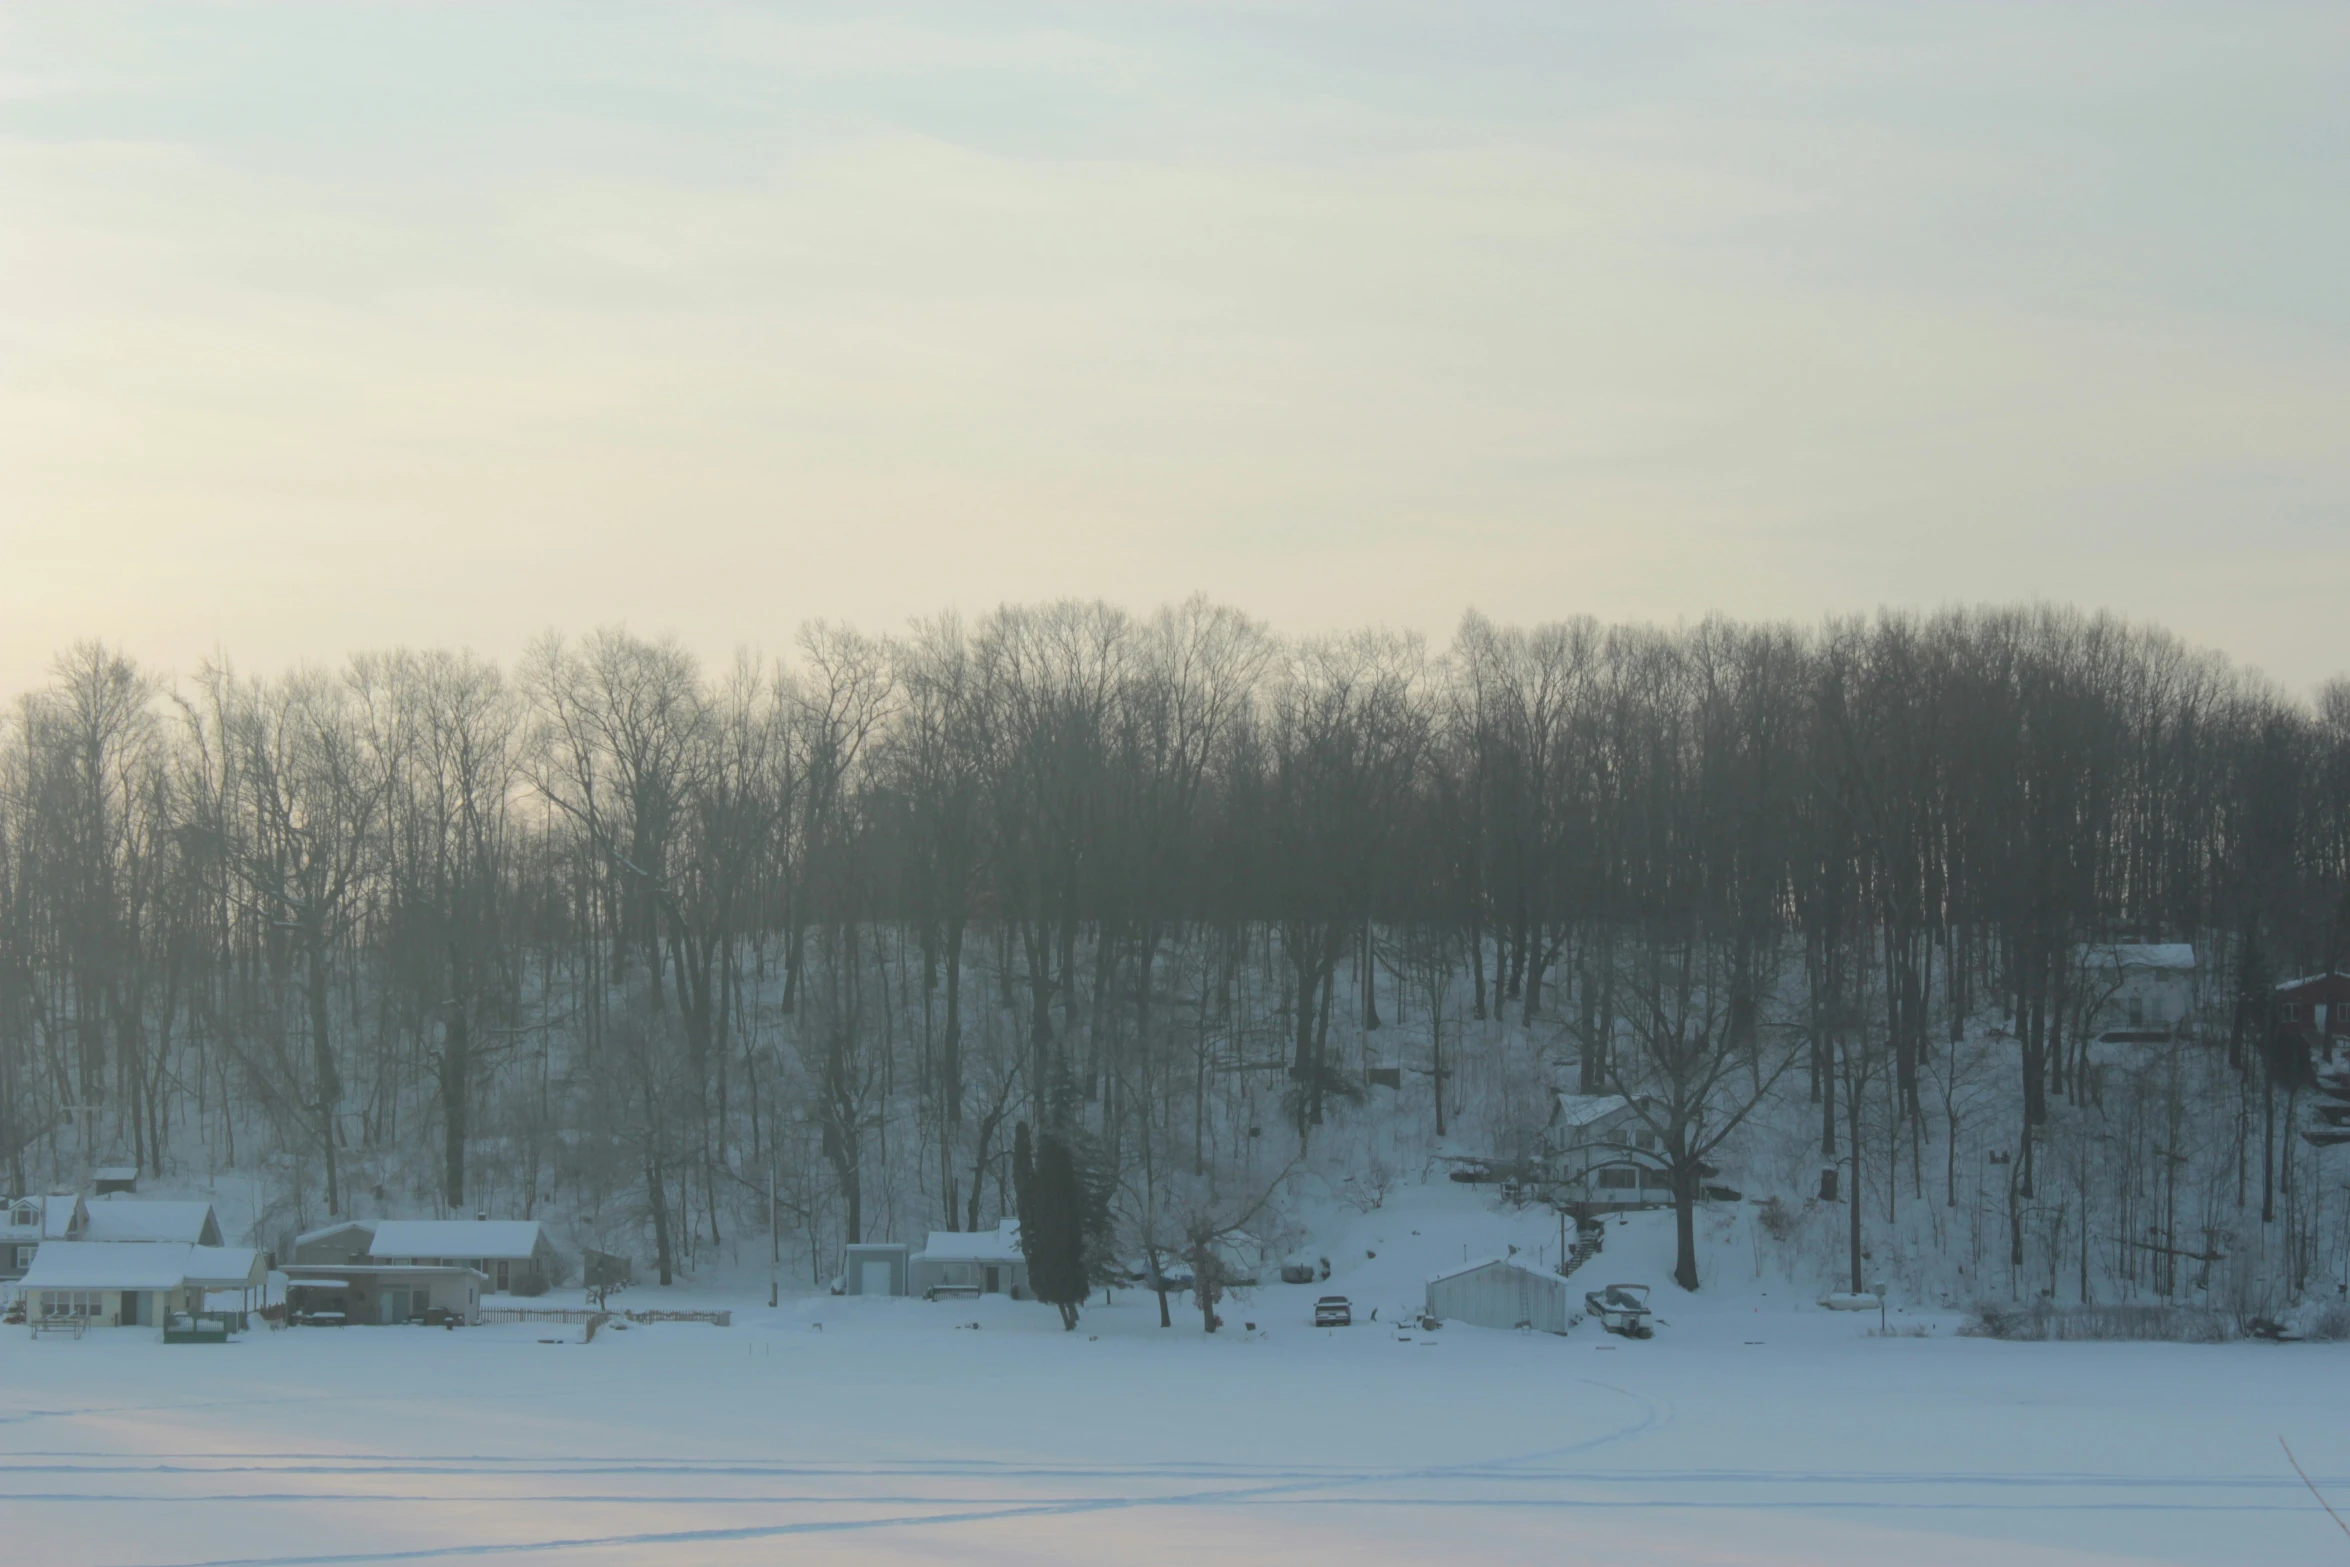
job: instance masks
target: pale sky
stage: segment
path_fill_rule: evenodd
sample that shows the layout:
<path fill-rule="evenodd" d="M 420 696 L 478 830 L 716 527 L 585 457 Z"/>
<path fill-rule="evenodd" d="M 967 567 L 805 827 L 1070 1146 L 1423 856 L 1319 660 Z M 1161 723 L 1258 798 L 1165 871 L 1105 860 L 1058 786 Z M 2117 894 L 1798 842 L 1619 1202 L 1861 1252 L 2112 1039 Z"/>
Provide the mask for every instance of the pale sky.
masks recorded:
<path fill-rule="evenodd" d="M 1200 589 L 1295 632 L 1385 621 L 1445 639 L 1470 605 L 1500 620 L 1785 617 L 1964 601 L 2069 600 L 2163 623 L 2305 690 L 2350 658 L 2350 5 L 1384 3 L 808 5 L 109 5 L 13 0 L 0 9 L 0 693 L 39 682 L 55 649 L 94 635 L 183 674 L 215 648 L 257 671 L 392 643 L 464 645 L 508 659 L 538 632 L 622 621 L 721 658 L 742 644 L 778 651 L 814 615 L 884 630 L 934 610 L 1078 594 L 1146 608 Z"/>

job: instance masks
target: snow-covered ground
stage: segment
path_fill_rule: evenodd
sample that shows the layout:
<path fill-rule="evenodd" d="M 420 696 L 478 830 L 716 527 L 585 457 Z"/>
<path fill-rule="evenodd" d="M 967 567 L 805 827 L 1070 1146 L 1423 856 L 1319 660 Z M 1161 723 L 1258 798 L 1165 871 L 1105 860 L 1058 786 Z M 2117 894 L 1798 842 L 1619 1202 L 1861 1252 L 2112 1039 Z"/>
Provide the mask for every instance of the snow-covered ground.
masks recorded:
<path fill-rule="evenodd" d="M 2350 1561 L 2346 1540 L 2287 1466 L 2280 1435 L 2339 1506 L 2350 1498 L 2350 1346 L 2006 1344 L 1956 1337 L 1954 1317 L 1895 1315 L 1895 1336 L 1876 1337 L 1876 1317 L 1826 1313 L 1757 1269 L 1742 1212 L 1716 1217 L 1706 1240 L 1707 1291 L 1684 1298 L 1669 1285 L 1670 1220 L 1646 1215 L 1618 1227 L 1577 1288 L 1623 1278 L 1654 1283 L 1664 1324 L 1652 1343 L 1621 1342 L 1584 1323 L 1565 1339 L 1462 1328 L 1400 1333 L 1388 1326 L 1430 1273 L 1463 1256 L 1557 1245 L 1548 1216 L 1494 1212 L 1479 1193 L 1442 1185 L 1397 1189 L 1380 1210 L 1333 1223 L 1319 1239 L 1335 1270 L 1329 1284 L 1266 1287 L 1226 1303 L 1227 1331 L 1206 1339 L 1193 1312 L 1163 1331 L 1147 1294 L 1089 1307 L 1075 1335 L 1035 1304 L 797 1298 L 770 1312 L 761 1292 L 635 1290 L 630 1305 L 731 1305 L 734 1326 L 642 1325 L 583 1346 L 576 1326 L 259 1331 L 228 1347 L 166 1347 L 135 1330 L 34 1342 L 17 1328 L 0 1335 L 0 1538 L 13 1559 L 57 1564 L 387 1562 L 519 1555 L 603 1563 L 830 1561 L 1393 1561 L 1983 1563 Z M 1328 1332 L 1306 1325 L 1313 1297 L 1342 1291 L 1379 1322 Z"/>

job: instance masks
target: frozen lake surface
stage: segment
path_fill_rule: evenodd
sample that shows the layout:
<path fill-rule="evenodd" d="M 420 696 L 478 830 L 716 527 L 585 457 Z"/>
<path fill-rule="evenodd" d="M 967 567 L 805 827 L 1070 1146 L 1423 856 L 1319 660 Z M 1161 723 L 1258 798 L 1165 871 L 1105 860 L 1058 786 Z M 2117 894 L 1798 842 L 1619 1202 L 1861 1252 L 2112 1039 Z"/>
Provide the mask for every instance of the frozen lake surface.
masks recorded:
<path fill-rule="evenodd" d="M 0 1515 L 15 1559 L 57 1564 L 394 1562 L 516 1558 L 604 1563 L 1253 1561 L 1756 1562 L 2080 1563 L 2350 1560 L 2350 1545 L 2285 1463 L 2281 1435 L 2338 1507 L 2350 1504 L 2350 1346 L 2008 1345 L 1953 1336 L 1949 1319 L 1912 1319 L 1929 1337 L 1874 1337 L 1866 1320 L 1731 1286 L 1691 1302 L 1657 1291 L 1666 1326 L 1647 1344 L 1608 1339 L 1587 1323 L 1564 1339 L 1460 1328 L 1401 1336 L 1385 1325 L 1424 1263 L 1389 1214 L 1398 1241 L 1380 1265 L 1228 1303 L 1228 1331 L 1207 1339 L 1193 1315 L 1162 1331 L 1149 1296 L 1123 1294 L 1064 1335 L 1048 1308 L 1004 1302 L 733 1299 L 735 1326 L 644 1325 L 582 1345 L 576 1326 L 259 1331 L 227 1347 L 167 1347 L 131 1329 L 60 1341 L 0 1334 Z M 1329 1332 L 1305 1325 L 1312 1297 L 1342 1287 L 1382 1322 Z M 1643 1271 L 1644 1224 L 1593 1267 L 1603 1276 Z"/>

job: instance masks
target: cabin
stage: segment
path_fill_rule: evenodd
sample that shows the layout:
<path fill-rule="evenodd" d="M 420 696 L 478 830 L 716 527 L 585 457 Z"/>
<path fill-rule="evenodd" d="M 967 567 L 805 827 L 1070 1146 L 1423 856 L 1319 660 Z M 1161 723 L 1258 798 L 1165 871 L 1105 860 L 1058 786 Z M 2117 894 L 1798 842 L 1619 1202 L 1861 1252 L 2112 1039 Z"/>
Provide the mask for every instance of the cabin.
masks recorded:
<path fill-rule="evenodd" d="M 538 1220 L 377 1220 L 365 1259 L 374 1265 L 460 1266 L 480 1272 L 495 1292 L 532 1296 L 543 1294 L 556 1283 L 556 1255 Z"/>
<path fill-rule="evenodd" d="M 930 1232 L 924 1250 L 909 1259 L 909 1292 L 926 1296 L 1003 1294 L 1015 1299 L 1030 1298 L 1026 1258 L 1020 1249 L 1018 1220 L 1006 1219 L 993 1231 L 955 1232 Z"/>
<path fill-rule="evenodd" d="M 94 1198 L 87 1203 L 84 1240 L 109 1243 L 164 1242 L 211 1247 L 224 1246 L 223 1233 L 210 1203 L 199 1201 L 156 1201 L 118 1195 Z"/>
<path fill-rule="evenodd" d="M 2082 945 L 2076 953 L 2084 1004 L 2089 1008 L 2083 1024 L 2088 1035 L 2102 1043 L 2135 1044 L 2165 1043 L 2177 1037 L 2192 1015 L 2197 967 L 2195 948 L 2187 943 L 2104 943 Z"/>
<path fill-rule="evenodd" d="M 9 1200 L 0 1216 L 0 1283 L 20 1279 L 31 1266 L 41 1242 L 51 1240 L 81 1240 L 87 1223 L 86 1205 L 77 1193 L 23 1196 Z"/>
<path fill-rule="evenodd" d="M 911 1293 L 911 1248 L 901 1243 L 852 1243 L 844 1246 L 842 1289 L 844 1294 L 871 1296 L 903 1296 Z"/>
<path fill-rule="evenodd" d="M 1428 1279 L 1426 1287 L 1426 1314 L 1444 1321 L 1494 1328 L 1523 1328 L 1563 1335 L 1568 1329 L 1568 1290 L 1565 1278 L 1532 1268 L 1511 1257 L 1491 1257 L 1462 1265 Z"/>
<path fill-rule="evenodd" d="M 297 1325 L 323 1326 L 479 1323 L 486 1275 L 467 1264 L 451 1262 L 410 1264 L 362 1263 L 354 1264 L 290 1264 L 285 1267 L 288 1318 Z"/>
<path fill-rule="evenodd" d="M 2350 973 L 2336 971 L 2286 980 L 2275 987 L 2278 1027 L 2302 1042 L 2313 1064 L 2323 1067 L 2350 1056 Z"/>
<path fill-rule="evenodd" d="M 18 1287 L 29 1329 L 36 1335 L 66 1327 L 75 1332 L 91 1327 L 162 1327 L 173 1314 L 204 1310 L 204 1286 L 190 1280 L 191 1254 L 198 1249 L 180 1242 L 103 1242 L 58 1240 L 43 1243 Z M 203 1266 L 213 1267 L 219 1259 L 208 1259 Z"/>
<path fill-rule="evenodd" d="M 92 1192 L 99 1196 L 136 1191 L 139 1175 L 138 1167 L 130 1163 L 97 1167 L 92 1174 Z"/>

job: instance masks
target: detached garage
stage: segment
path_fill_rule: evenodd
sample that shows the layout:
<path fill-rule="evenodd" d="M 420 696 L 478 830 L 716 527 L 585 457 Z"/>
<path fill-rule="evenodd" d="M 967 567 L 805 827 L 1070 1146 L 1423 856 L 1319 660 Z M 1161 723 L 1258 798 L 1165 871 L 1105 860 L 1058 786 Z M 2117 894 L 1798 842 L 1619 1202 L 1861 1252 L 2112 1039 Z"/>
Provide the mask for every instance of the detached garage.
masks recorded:
<path fill-rule="evenodd" d="M 1426 1285 L 1427 1314 L 1441 1319 L 1471 1325 L 1501 1328 L 1525 1327 L 1561 1335 L 1568 1329 L 1568 1291 L 1565 1279 L 1506 1258 L 1488 1258 L 1431 1278 Z"/>

